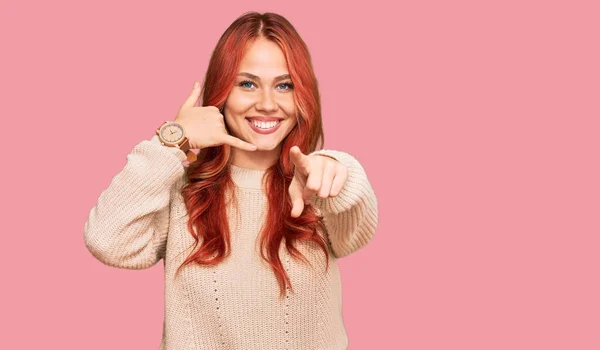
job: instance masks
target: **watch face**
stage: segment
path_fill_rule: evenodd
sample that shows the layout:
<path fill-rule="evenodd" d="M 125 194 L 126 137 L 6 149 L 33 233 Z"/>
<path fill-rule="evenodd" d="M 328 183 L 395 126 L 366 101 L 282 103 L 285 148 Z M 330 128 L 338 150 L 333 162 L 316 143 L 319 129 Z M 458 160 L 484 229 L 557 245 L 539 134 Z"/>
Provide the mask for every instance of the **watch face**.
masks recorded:
<path fill-rule="evenodd" d="M 168 142 L 176 143 L 180 141 L 183 137 L 183 130 L 181 126 L 177 124 L 168 124 L 162 128 L 161 131 L 161 135 L 164 140 Z"/>

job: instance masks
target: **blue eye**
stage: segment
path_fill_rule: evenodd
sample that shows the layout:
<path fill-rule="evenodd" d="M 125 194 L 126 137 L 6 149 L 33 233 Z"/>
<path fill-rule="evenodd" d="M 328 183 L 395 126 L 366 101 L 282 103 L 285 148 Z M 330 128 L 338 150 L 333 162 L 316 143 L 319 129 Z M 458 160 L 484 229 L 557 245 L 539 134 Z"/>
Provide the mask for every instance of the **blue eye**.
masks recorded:
<path fill-rule="evenodd" d="M 240 81 L 239 86 L 244 87 L 250 88 L 251 87 L 244 84 L 254 84 L 253 82 L 248 80 L 245 80 L 241 82 Z"/>
<path fill-rule="evenodd" d="M 246 88 L 252 88 L 254 84 L 255 83 L 249 80 L 244 80 L 239 83 L 238 86 Z M 287 83 L 282 83 L 278 85 L 279 88 L 280 86 L 282 90 L 292 90 L 293 88 L 293 84 L 290 82 L 285 82 Z"/>
<path fill-rule="evenodd" d="M 282 83 L 278 85 L 281 86 L 287 86 L 287 88 L 283 90 L 289 90 L 293 89 L 293 84 L 290 82 L 285 82 L 287 83 Z"/>

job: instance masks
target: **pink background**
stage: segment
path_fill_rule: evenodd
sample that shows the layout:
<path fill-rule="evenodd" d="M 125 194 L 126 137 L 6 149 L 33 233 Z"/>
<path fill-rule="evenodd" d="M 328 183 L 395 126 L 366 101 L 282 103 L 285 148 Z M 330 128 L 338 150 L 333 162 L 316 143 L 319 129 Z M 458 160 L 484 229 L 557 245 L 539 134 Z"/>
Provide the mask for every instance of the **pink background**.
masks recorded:
<path fill-rule="evenodd" d="M 165 120 L 172 120 L 196 80 L 202 80 L 211 53 L 221 33 L 236 17 L 249 10 L 277 12 L 289 18 L 310 47 L 321 89 L 327 148 L 350 152 L 363 164 L 379 199 L 379 228 L 373 241 L 365 248 L 340 261 L 344 286 L 344 317 L 352 349 L 600 349 L 600 168 L 599 164 L 600 72 L 600 10 L 594 1 L 468 1 L 354 2 L 246 2 L 236 1 L 155 3 L 146 1 L 2 1 L 0 12 L 3 159 L 2 349 L 157 349 L 161 340 L 163 308 L 163 263 L 142 271 L 119 270 L 102 265 L 85 249 L 82 226 L 102 190 L 125 164 L 127 153 Z"/>

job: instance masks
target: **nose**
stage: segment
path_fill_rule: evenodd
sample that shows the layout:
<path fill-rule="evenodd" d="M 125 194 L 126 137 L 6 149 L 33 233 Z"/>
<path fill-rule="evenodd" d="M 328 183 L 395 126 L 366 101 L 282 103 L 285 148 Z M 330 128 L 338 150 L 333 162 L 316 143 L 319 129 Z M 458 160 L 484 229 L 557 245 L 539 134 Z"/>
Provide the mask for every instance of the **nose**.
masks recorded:
<path fill-rule="evenodd" d="M 260 111 L 270 112 L 273 111 L 277 110 L 277 103 L 273 97 L 272 94 L 273 92 L 267 90 L 269 89 L 264 89 L 256 104 L 256 109 Z"/>

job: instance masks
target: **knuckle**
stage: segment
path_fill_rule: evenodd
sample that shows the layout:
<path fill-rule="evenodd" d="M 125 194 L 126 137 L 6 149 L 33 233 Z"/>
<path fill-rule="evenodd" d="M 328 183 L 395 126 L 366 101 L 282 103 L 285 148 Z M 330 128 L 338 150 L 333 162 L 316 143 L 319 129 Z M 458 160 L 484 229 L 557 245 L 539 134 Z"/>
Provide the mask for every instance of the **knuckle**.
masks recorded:
<path fill-rule="evenodd" d="M 331 172 L 331 171 L 335 171 L 338 167 L 338 164 L 335 163 L 337 162 L 327 161 L 325 165 L 325 170 Z"/>
<path fill-rule="evenodd" d="M 315 192 L 319 190 L 319 187 L 314 183 L 309 183 L 309 185 L 308 183 L 306 187 L 307 189 L 307 190 Z"/>

